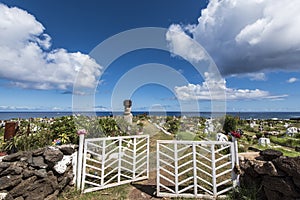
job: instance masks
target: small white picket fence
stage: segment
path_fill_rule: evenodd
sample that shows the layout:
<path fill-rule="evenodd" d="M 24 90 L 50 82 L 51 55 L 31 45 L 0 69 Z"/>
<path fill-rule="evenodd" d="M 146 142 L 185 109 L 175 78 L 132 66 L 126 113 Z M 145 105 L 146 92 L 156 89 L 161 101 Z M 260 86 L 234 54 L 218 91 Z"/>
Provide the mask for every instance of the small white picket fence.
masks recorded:
<path fill-rule="evenodd" d="M 233 188 L 236 184 L 236 176 L 233 170 L 238 158 L 235 142 L 202 141 L 178 141 L 174 140 L 170 141 L 160 140 L 157 143 L 157 197 L 172 197 L 205 198 L 215 198 L 225 193 Z"/>
<path fill-rule="evenodd" d="M 84 142 L 83 161 L 81 186 L 81 190 L 83 193 L 90 192 L 136 181 L 148 179 L 149 175 L 149 135 L 137 135 L 135 136 L 127 136 L 115 137 L 101 138 L 85 139 Z"/>

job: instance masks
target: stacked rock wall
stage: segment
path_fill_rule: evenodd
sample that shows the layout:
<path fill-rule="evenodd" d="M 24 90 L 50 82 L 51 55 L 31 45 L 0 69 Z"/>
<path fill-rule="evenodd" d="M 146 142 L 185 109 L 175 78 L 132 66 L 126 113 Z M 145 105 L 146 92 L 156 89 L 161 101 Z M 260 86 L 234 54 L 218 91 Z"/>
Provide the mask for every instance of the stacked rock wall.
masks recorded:
<path fill-rule="evenodd" d="M 2 199 L 33 200 L 56 200 L 59 193 L 74 185 L 74 179 L 72 164 L 77 159 L 76 152 L 77 146 L 64 145 L 57 147 L 49 147 L 27 152 L 20 152 L 3 157 L 0 163 L 0 200 Z"/>
<path fill-rule="evenodd" d="M 257 199 L 282 200 L 300 199 L 300 157 L 288 157 L 282 156 L 281 152 L 269 149 L 264 151 L 260 152 L 260 156 L 253 160 L 244 159 L 240 161 L 240 166 L 241 170 L 240 181 L 241 187 L 246 188 L 253 189 L 253 187 L 256 187 L 257 194 L 256 195 Z"/>

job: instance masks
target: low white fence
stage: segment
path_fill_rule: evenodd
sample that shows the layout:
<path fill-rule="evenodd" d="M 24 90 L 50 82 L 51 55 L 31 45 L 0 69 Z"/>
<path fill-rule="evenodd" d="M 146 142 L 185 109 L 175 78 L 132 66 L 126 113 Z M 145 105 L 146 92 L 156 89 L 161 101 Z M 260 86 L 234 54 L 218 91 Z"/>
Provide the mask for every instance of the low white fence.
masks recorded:
<path fill-rule="evenodd" d="M 215 198 L 223 194 L 233 188 L 236 184 L 236 176 L 233 169 L 237 161 L 237 150 L 234 142 L 202 141 L 171 141 L 159 140 L 157 143 L 157 197 L 172 197 Z"/>
<path fill-rule="evenodd" d="M 149 135 L 137 135 L 135 136 L 127 136 L 103 138 L 85 139 L 84 144 L 83 164 L 81 186 L 82 192 L 86 193 L 123 184 L 141 180 L 148 179 L 149 175 Z"/>

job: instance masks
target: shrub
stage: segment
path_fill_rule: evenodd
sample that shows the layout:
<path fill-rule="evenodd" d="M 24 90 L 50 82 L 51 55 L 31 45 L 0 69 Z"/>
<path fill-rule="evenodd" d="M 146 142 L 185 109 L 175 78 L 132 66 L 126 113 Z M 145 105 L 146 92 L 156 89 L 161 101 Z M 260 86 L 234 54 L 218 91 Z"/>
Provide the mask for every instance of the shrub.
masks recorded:
<path fill-rule="evenodd" d="M 72 116 L 64 117 L 66 116 L 58 118 L 57 118 L 54 123 L 50 126 L 50 130 L 52 134 L 52 140 L 57 139 L 61 139 L 61 140 L 63 144 L 68 143 L 70 143 L 77 144 L 79 140 L 74 120 Z"/>
<path fill-rule="evenodd" d="M 172 116 L 167 116 L 165 125 L 164 126 L 168 132 L 173 133 L 173 134 L 177 133 L 180 127 L 180 123 L 178 119 L 176 118 L 170 117 Z"/>
<path fill-rule="evenodd" d="M 228 115 L 226 115 L 224 124 L 223 129 L 225 133 L 230 133 L 231 131 L 235 131 L 237 127 L 238 121 L 239 120 L 235 117 Z"/>
<path fill-rule="evenodd" d="M 259 192 L 259 188 L 256 187 L 252 185 L 253 186 L 249 186 L 249 188 L 243 187 L 237 187 L 232 190 L 226 197 L 226 200 L 253 200 L 258 199 L 257 197 Z"/>
<path fill-rule="evenodd" d="M 257 139 L 261 138 L 263 135 L 261 132 L 260 132 L 256 133 L 256 135 Z"/>

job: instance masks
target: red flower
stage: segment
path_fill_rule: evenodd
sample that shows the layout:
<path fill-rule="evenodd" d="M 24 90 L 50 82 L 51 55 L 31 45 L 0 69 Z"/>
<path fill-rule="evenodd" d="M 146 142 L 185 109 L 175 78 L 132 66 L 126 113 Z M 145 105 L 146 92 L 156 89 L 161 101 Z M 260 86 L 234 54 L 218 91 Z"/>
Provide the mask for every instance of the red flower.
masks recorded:
<path fill-rule="evenodd" d="M 233 131 L 230 133 L 233 137 L 238 138 L 242 137 L 241 136 L 241 134 L 239 132 Z"/>

